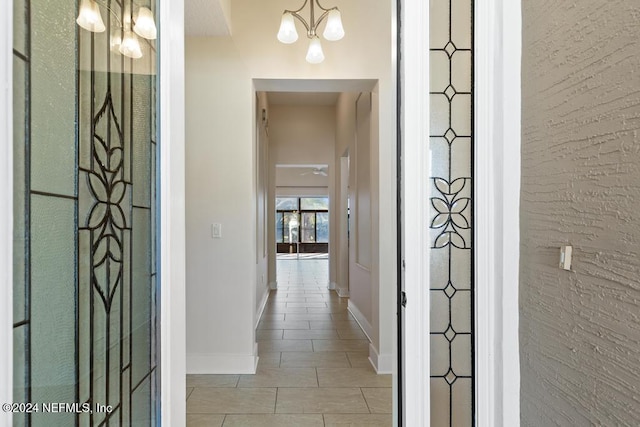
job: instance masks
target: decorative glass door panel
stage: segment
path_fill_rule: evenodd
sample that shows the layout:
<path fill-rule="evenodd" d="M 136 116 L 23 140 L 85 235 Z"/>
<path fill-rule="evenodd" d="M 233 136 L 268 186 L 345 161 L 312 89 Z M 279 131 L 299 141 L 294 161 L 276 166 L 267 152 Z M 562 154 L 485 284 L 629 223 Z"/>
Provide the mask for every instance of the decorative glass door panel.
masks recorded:
<path fill-rule="evenodd" d="M 59 413 L 49 413 L 15 414 L 14 426 L 140 426 L 157 424 L 158 402 L 157 350 L 156 209 L 156 64 L 155 41 L 138 37 L 142 55 L 140 59 L 127 58 L 119 47 L 127 30 L 132 29 L 141 7 L 148 7 L 155 17 L 155 1 L 105 0 L 97 3 L 106 30 L 94 33 L 76 25 L 78 7 L 91 2 L 54 2 L 46 0 L 14 0 L 14 218 L 14 401 L 69 404 Z"/>
<path fill-rule="evenodd" d="M 475 425 L 474 324 L 473 231 L 473 0 L 430 0 L 430 128 L 431 190 L 430 252 L 431 342 L 431 425 L 435 427 L 454 426 L 467 427 Z"/>

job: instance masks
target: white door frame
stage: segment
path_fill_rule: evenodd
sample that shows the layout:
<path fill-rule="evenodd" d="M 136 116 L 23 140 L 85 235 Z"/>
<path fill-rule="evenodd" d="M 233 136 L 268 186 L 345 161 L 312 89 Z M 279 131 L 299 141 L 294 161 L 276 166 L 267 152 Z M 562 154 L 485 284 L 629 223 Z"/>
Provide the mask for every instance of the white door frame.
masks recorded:
<path fill-rule="evenodd" d="M 402 214 L 404 273 L 404 290 L 408 298 L 404 313 L 403 331 L 404 336 L 403 367 L 404 374 L 402 395 L 404 412 L 403 426 L 428 426 L 430 418 L 429 356 L 430 352 L 429 329 L 429 263 L 424 261 L 429 259 L 428 231 L 424 226 L 429 215 L 428 195 L 428 147 L 425 142 L 429 140 L 429 97 L 428 93 L 429 81 L 429 0 L 397 0 L 401 2 L 401 73 L 399 77 L 402 87 L 400 120 L 402 136 Z"/>
<path fill-rule="evenodd" d="M 520 2 L 508 0 L 476 1 L 475 49 L 476 79 L 475 91 L 476 113 L 475 142 L 480 149 L 476 151 L 475 185 L 476 299 L 476 376 L 476 420 L 479 427 L 520 426 L 519 397 L 518 289 L 519 243 L 520 139 L 520 81 L 521 27 Z M 428 189 L 429 163 L 428 152 L 429 118 L 429 2 L 422 0 L 402 0 L 403 86 L 411 89 L 403 92 L 401 117 L 403 130 L 403 195 L 404 210 L 403 227 L 413 231 L 403 236 L 405 260 L 405 290 L 408 300 L 405 312 L 404 332 L 405 336 L 404 365 L 407 374 L 404 379 L 405 426 L 428 426 L 430 421 L 429 358 L 429 264 L 428 230 L 423 225 L 429 223 Z"/>
<path fill-rule="evenodd" d="M 159 75 L 160 103 L 160 172 L 160 208 L 161 224 L 160 231 L 161 326 L 160 359 L 161 371 L 161 417 L 163 426 L 184 427 L 186 422 L 186 253 L 185 204 L 185 61 L 184 0 L 159 0 L 161 36 L 160 41 L 160 71 Z"/>
<path fill-rule="evenodd" d="M 161 151 L 160 162 L 162 173 L 160 193 L 162 223 L 160 232 L 161 246 L 161 278 L 162 282 L 161 299 L 161 417 L 163 425 L 180 427 L 185 425 L 186 400 L 185 373 L 185 274 L 184 147 L 185 143 L 184 106 L 184 0 L 160 0 L 160 24 L 162 35 L 160 42 L 160 101 Z M 0 236 L 13 236 L 13 176 L 12 89 L 13 1 L 1 1 L 0 6 L 0 199 Z M 13 353 L 12 238 L 3 237 L 0 242 L 0 346 L 3 350 L 0 354 L 0 403 L 11 402 L 13 395 L 12 383 Z M 0 425 L 11 425 L 11 414 L 0 410 Z"/>

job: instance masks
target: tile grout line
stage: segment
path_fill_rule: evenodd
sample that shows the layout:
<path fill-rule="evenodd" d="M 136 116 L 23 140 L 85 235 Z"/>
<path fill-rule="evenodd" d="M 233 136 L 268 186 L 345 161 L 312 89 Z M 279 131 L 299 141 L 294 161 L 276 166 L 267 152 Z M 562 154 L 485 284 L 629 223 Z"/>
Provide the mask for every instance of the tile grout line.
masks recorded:
<path fill-rule="evenodd" d="M 278 397 L 279 387 L 276 387 L 276 396 L 274 404 L 274 412 L 272 413 L 276 414 L 277 406 Z"/>
<path fill-rule="evenodd" d="M 371 407 L 370 409 L 369 404 L 363 392 L 362 387 L 359 388 L 364 401 L 370 414 L 372 414 Z"/>

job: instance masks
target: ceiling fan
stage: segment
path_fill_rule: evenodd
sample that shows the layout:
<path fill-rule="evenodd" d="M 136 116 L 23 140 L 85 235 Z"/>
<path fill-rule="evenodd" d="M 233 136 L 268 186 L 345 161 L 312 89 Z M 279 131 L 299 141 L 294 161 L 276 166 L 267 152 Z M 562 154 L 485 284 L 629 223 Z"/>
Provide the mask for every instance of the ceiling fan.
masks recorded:
<path fill-rule="evenodd" d="M 328 176 L 327 172 L 323 169 L 325 168 L 319 168 L 317 167 L 312 170 L 307 172 L 301 173 L 301 175 L 305 175 L 312 174 L 317 175 Z"/>

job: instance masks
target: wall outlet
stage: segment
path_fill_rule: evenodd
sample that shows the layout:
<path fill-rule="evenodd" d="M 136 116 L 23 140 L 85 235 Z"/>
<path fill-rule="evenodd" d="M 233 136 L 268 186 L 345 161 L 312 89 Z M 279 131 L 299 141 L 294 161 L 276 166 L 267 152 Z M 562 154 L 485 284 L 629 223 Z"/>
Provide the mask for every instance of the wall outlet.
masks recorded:
<path fill-rule="evenodd" d="M 559 267 L 562 269 L 571 271 L 572 251 L 572 246 L 563 246 L 561 247 L 560 256 L 560 260 Z"/>

